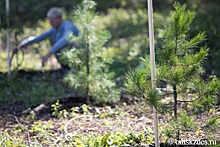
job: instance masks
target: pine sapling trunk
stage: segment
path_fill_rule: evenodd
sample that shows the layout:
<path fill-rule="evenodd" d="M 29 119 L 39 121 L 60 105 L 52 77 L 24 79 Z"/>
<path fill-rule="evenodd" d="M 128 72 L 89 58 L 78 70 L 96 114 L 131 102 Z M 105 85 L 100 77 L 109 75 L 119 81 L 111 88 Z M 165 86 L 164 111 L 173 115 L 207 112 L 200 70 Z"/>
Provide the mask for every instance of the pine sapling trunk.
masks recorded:
<path fill-rule="evenodd" d="M 87 47 L 86 45 L 87 49 L 87 61 L 86 65 L 87 71 L 87 79 L 89 79 L 90 72 L 89 59 L 90 61 L 89 50 L 89 42 L 88 44 L 89 39 L 88 32 L 87 35 Z M 89 92 L 90 91 L 89 86 L 89 80 L 87 80 L 86 96 L 86 98 L 87 96 L 86 101 L 88 105 L 90 103 L 90 99 Z"/>
<path fill-rule="evenodd" d="M 177 96 L 177 91 L 176 84 L 173 84 L 173 89 L 174 103 L 174 116 L 177 120 L 177 103 L 178 105 Z M 180 132 L 181 131 L 177 130 L 177 139 L 179 139 Z"/>
<path fill-rule="evenodd" d="M 176 84 L 173 84 L 173 89 L 174 103 L 174 117 L 177 118 L 177 95 Z"/>

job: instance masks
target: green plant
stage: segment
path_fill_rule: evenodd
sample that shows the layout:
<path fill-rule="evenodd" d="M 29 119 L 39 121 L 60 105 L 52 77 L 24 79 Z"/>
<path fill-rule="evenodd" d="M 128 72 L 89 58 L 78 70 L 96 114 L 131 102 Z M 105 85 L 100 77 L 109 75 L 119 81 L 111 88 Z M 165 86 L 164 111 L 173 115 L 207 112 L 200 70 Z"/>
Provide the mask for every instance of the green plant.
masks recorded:
<path fill-rule="evenodd" d="M 163 113 L 168 110 L 168 107 L 162 103 L 161 104 L 162 97 L 157 90 L 153 90 L 151 86 L 150 75 L 151 77 L 150 68 L 150 61 L 148 56 L 145 57 L 147 58 L 140 58 L 140 65 L 137 69 L 133 69 L 131 68 L 126 75 L 126 80 L 124 84 L 125 89 L 123 90 L 125 91 L 140 98 L 144 99 L 144 100 L 148 105 L 153 106 L 160 112 Z M 164 71 L 160 72 L 162 73 Z M 165 69 L 161 69 L 163 70 Z"/>
<path fill-rule="evenodd" d="M 65 118 L 67 118 L 68 114 L 69 114 L 65 109 L 61 110 L 62 105 L 59 103 L 59 100 L 57 100 L 56 103 L 55 103 L 51 105 L 52 115 L 56 117 Z"/>
<path fill-rule="evenodd" d="M 204 32 L 199 32 L 195 37 L 189 38 L 190 25 L 195 16 L 195 11 L 186 10 L 186 5 L 181 5 L 178 3 L 174 4 L 175 11 L 172 15 L 173 20 L 170 25 L 159 30 L 159 35 L 162 42 L 161 47 L 157 49 L 156 54 L 157 58 L 156 73 L 158 90 L 151 90 L 150 71 L 150 63 L 149 56 L 140 59 L 140 66 L 135 69 L 131 69 L 126 76 L 126 81 L 124 85 L 126 91 L 143 99 L 151 106 L 154 106 L 159 112 L 166 113 L 166 105 L 161 102 L 162 99 L 171 94 L 173 95 L 174 123 L 172 123 L 175 129 L 165 131 L 168 136 L 175 134 L 175 138 L 179 139 L 180 130 L 184 131 L 194 130 L 195 125 L 193 117 L 195 113 L 201 113 L 207 111 L 215 106 L 219 99 L 219 95 L 220 81 L 216 78 L 210 81 L 205 81 L 200 77 L 204 72 L 203 64 L 209 52 L 209 48 L 205 46 L 199 47 L 199 45 L 202 41 L 206 40 L 206 36 Z M 164 93 L 159 91 L 161 81 L 165 82 L 167 86 L 172 87 L 172 91 L 168 91 Z M 185 104 L 185 109 L 188 111 L 180 110 L 184 108 L 177 107 L 179 103 Z M 194 51 L 198 48 L 198 52 Z"/>
<path fill-rule="evenodd" d="M 78 25 L 81 30 L 83 35 L 76 37 L 72 36 L 70 39 L 78 43 L 79 48 L 74 48 L 71 50 L 63 53 L 63 59 L 72 64 L 75 69 L 75 73 L 70 73 L 66 76 L 65 81 L 71 85 L 74 89 L 87 97 L 87 102 L 89 102 L 91 97 L 93 101 L 101 103 L 114 102 L 119 101 L 119 91 L 116 89 L 115 84 L 112 80 L 114 73 L 109 71 L 109 66 L 112 62 L 111 58 L 103 56 L 103 52 L 108 48 L 103 47 L 110 37 L 109 31 L 96 27 L 98 17 L 95 13 L 95 9 L 96 3 L 92 1 L 88 0 L 88 1 L 84 0 L 80 6 L 74 11 L 74 19 Z"/>
<path fill-rule="evenodd" d="M 29 114 L 30 115 L 26 115 L 28 116 L 26 117 L 28 121 L 32 122 L 33 121 L 35 120 L 36 116 L 35 112 L 32 110 L 31 110 Z"/>
<path fill-rule="evenodd" d="M 124 147 L 129 146 L 133 146 L 137 145 L 141 142 L 145 142 L 146 141 L 144 135 L 145 134 L 139 133 L 129 132 L 131 133 L 120 131 L 115 131 L 113 132 L 107 133 L 103 135 L 104 136 L 99 135 L 95 137 L 93 136 L 88 136 L 87 139 L 82 136 L 77 137 L 73 137 L 71 140 L 72 144 L 78 147 L 84 146 L 93 147 L 112 147 L 117 146 L 115 147 L 122 146 Z"/>
<path fill-rule="evenodd" d="M 14 102 L 21 101 L 23 102 L 23 106 L 29 108 L 27 107 L 35 106 L 42 103 L 47 102 L 53 102 L 60 98 L 65 97 L 67 93 L 70 94 L 72 92 L 69 86 L 63 82 L 61 78 L 57 78 L 60 76 L 55 73 L 56 72 L 50 71 L 46 71 L 44 72 L 40 71 L 36 71 L 32 69 L 32 70 L 23 71 L 23 70 L 19 72 L 12 72 L 10 77 L 9 79 L 6 73 L 1 73 L 0 76 L 1 80 L 0 81 L 0 102 L 3 104 Z"/>

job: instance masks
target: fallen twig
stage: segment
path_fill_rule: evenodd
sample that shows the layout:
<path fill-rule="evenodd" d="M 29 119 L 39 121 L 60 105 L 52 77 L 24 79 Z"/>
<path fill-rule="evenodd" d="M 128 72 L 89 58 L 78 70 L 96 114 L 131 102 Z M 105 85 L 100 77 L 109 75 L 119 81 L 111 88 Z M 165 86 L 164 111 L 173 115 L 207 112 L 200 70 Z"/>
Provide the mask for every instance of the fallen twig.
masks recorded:
<path fill-rule="evenodd" d="M 89 117 L 95 117 L 91 115 L 80 115 L 82 116 L 78 116 L 71 119 L 67 122 L 64 128 L 65 135 L 65 139 L 68 141 L 69 140 L 68 137 L 72 137 L 73 135 L 73 133 L 69 133 L 67 130 L 68 125 L 73 121 L 80 118 Z"/>

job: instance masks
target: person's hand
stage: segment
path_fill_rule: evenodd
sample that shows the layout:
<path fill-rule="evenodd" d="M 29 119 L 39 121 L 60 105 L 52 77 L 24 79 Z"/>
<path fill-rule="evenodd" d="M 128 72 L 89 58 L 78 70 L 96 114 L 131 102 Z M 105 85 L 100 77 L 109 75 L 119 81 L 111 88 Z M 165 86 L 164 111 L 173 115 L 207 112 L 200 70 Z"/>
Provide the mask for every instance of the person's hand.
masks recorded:
<path fill-rule="evenodd" d="M 17 53 L 19 49 L 16 47 L 14 47 L 12 51 L 12 54 L 17 54 Z"/>
<path fill-rule="evenodd" d="M 14 47 L 12 53 L 15 54 L 16 54 L 21 47 L 23 45 L 19 44 L 18 46 Z"/>
<path fill-rule="evenodd" d="M 21 42 L 17 47 L 19 50 L 22 46 L 22 45 Z"/>
<path fill-rule="evenodd" d="M 53 53 L 49 52 L 42 58 L 42 66 L 45 66 L 46 63 L 49 58 L 52 54 Z"/>

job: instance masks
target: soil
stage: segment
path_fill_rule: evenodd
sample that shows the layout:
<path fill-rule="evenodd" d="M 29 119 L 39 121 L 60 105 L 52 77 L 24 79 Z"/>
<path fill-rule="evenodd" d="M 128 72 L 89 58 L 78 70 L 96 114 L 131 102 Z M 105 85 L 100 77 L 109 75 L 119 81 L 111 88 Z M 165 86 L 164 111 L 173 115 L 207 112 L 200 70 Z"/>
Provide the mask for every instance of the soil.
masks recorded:
<path fill-rule="evenodd" d="M 90 134 L 103 135 L 110 132 L 118 131 L 122 130 L 126 132 L 143 132 L 144 128 L 150 128 L 152 131 L 153 121 L 153 113 L 152 108 L 147 106 L 138 98 L 124 95 L 121 98 L 120 102 L 113 104 L 109 104 L 110 109 L 104 119 L 100 119 L 97 115 L 97 110 L 105 112 L 107 107 L 92 102 L 88 104 L 89 108 L 89 113 L 85 113 L 81 108 L 82 105 L 86 103 L 86 99 L 82 97 L 75 97 L 61 98 L 59 110 L 66 110 L 69 114 L 72 112 L 71 108 L 80 108 L 78 112 L 77 111 L 78 116 L 75 116 L 74 120 L 70 121 L 72 118 L 68 117 L 64 117 L 60 118 L 52 115 L 53 112 L 51 108 L 52 103 L 53 105 L 57 101 L 49 103 L 44 103 L 34 106 L 30 108 L 26 108 L 23 101 L 17 101 L 11 102 L 7 104 L 0 104 L 0 134 L 6 130 L 14 127 L 20 124 L 25 125 L 29 127 L 39 120 L 45 123 L 50 123 L 54 126 L 51 132 L 59 136 L 61 133 L 60 126 L 69 123 L 66 127 L 67 131 L 73 134 L 80 134 L 85 135 Z M 198 118 L 198 122 L 204 123 L 202 118 L 212 115 L 220 116 L 220 105 L 217 105 L 215 111 L 211 114 L 204 113 L 196 116 Z M 196 140 L 206 139 L 206 136 L 199 137 L 195 135 L 195 132 L 187 132 L 182 134 L 182 138 L 190 138 Z M 158 122 L 162 125 L 169 121 L 167 118 L 172 117 L 172 113 L 168 116 L 158 114 Z M 27 121 L 27 117 L 34 112 L 34 120 Z M 220 132 L 219 127 L 216 135 L 217 141 L 220 141 Z M 147 145 L 140 143 L 139 147 L 154 146 L 154 144 Z M 160 146 L 175 146 L 170 144 L 161 143 Z M 114 111 L 119 114 L 109 113 L 110 111 Z M 36 134 L 30 134 L 30 139 Z M 63 139 L 66 138 L 62 135 Z M 160 142 L 164 142 L 161 139 Z"/>
<path fill-rule="evenodd" d="M 121 102 L 110 106 L 113 110 L 116 106 L 120 107 L 120 111 L 126 112 L 124 115 L 119 117 L 116 115 L 102 119 L 95 117 L 94 112 L 97 108 L 101 110 L 106 107 L 90 104 L 90 114 L 83 114 L 83 111 L 80 116 L 75 117 L 75 120 L 71 122 L 68 126 L 68 132 L 75 134 L 83 134 L 85 135 L 89 133 L 92 134 L 96 134 L 103 135 L 110 132 L 118 131 L 122 130 L 128 132 L 143 132 L 143 128 L 146 127 L 152 128 L 153 124 L 153 116 L 152 109 L 148 107 L 144 110 L 139 110 L 140 104 L 135 98 L 129 97 L 122 97 Z M 72 118 L 59 118 L 52 116 L 52 112 L 51 107 L 52 103 L 48 104 L 42 104 L 35 106 L 29 110 L 23 111 L 27 108 L 22 107 L 22 102 L 14 102 L 16 103 L 5 105 L 0 105 L 0 118 L 5 118 L 0 120 L 0 132 L 4 130 L 9 128 L 14 127 L 18 124 L 23 124 L 31 126 L 35 122 L 39 120 L 45 123 L 50 123 L 54 125 L 53 133 L 57 134 L 58 129 L 59 131 L 60 124 L 66 124 Z M 60 100 L 60 104 L 63 106 L 60 110 L 64 109 L 71 112 L 71 108 L 75 107 L 79 107 L 83 105 L 86 101 L 80 98 L 68 98 Z M 30 110 L 34 111 L 36 115 L 34 121 L 27 122 L 25 118 L 30 114 Z M 167 121 L 164 116 L 159 114 L 158 117 L 159 124 L 162 124 Z M 138 145 L 141 147 L 154 146 L 153 144 L 149 145 L 143 144 Z M 170 145 L 163 143 L 160 144 L 161 147 L 166 146 L 173 146 L 175 145 Z M 191 133 L 187 133 L 188 137 L 196 134 L 192 131 Z M 119 124 L 114 123 L 116 119 L 121 119 Z M 220 131 L 216 135 L 220 137 Z M 217 114 L 220 114 L 219 110 Z M 194 137 L 195 140 L 198 137 Z M 102 124 L 105 123 L 105 125 Z"/>

